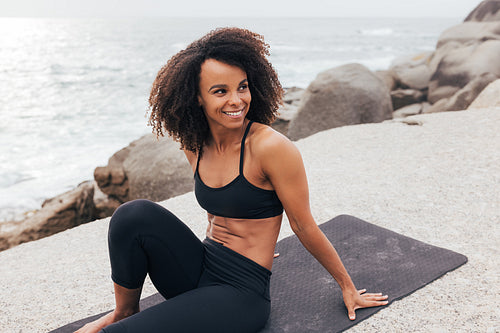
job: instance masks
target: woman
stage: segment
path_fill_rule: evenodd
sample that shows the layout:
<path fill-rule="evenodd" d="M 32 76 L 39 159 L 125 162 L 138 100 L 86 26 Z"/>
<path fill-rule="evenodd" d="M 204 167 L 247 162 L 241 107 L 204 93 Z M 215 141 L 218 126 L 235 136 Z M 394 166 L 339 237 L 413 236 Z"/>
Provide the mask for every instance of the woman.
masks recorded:
<path fill-rule="evenodd" d="M 276 73 L 267 59 L 269 47 L 260 35 L 239 28 L 226 28 L 213 31 L 193 43 L 170 59 L 160 71 L 153 85 L 149 101 L 151 106 L 150 123 L 159 136 L 165 131 L 180 143 L 194 172 L 196 197 L 200 205 L 207 211 L 208 223 L 206 239 L 202 242 L 178 219 L 163 207 L 145 200 L 136 200 L 123 205 L 113 214 L 109 229 L 109 247 L 117 308 L 113 312 L 82 328 L 79 332 L 125 332 L 256 332 L 264 326 L 270 313 L 269 283 L 274 252 L 284 209 L 294 232 L 308 251 L 324 266 L 340 285 L 350 320 L 355 320 L 355 309 L 387 304 L 387 296 L 366 293 L 356 289 L 334 248 L 318 227 L 310 212 L 306 175 L 299 151 L 289 140 L 268 126 L 274 119 L 282 99 L 283 91 Z M 153 284 L 167 300 L 139 313 L 139 301 L 142 285 L 146 274 L 150 275 Z"/>

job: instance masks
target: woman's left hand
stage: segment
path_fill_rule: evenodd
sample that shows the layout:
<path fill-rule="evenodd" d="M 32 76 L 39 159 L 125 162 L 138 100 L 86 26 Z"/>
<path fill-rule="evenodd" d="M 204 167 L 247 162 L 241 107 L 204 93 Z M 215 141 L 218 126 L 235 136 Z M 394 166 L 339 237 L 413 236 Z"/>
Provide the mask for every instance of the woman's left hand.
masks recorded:
<path fill-rule="evenodd" d="M 366 293 L 366 289 L 360 289 L 362 290 L 343 291 L 343 297 L 345 305 L 348 311 L 348 315 L 350 320 L 355 320 L 355 310 L 362 308 L 372 307 L 386 305 L 388 304 L 388 296 L 381 293 Z"/>

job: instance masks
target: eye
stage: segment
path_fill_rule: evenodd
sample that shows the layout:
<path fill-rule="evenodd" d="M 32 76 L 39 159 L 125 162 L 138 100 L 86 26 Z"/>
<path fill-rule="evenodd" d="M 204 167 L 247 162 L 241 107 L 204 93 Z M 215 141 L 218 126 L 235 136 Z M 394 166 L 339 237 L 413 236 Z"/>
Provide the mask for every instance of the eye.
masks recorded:
<path fill-rule="evenodd" d="M 226 92 L 226 90 L 224 89 L 218 89 L 213 92 L 215 94 L 225 94 Z"/>
<path fill-rule="evenodd" d="M 248 89 L 248 84 L 242 84 L 239 88 L 240 92 L 241 91 Z"/>

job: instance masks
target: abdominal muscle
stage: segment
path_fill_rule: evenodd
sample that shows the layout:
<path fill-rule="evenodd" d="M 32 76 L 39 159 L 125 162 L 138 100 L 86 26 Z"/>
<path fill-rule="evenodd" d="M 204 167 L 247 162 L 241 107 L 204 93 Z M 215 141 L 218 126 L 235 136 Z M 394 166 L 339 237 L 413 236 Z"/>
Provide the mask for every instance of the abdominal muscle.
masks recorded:
<path fill-rule="evenodd" d="M 248 258 L 271 271 L 275 247 L 280 229 L 282 219 L 282 215 L 268 218 L 258 219 L 239 219 L 216 216 L 208 213 L 207 237 Z"/>

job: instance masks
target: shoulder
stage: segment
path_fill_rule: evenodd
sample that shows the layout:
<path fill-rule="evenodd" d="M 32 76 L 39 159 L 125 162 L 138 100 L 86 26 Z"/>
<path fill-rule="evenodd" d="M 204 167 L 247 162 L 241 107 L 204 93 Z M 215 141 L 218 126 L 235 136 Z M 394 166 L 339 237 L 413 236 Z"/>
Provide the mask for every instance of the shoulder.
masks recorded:
<path fill-rule="evenodd" d="M 301 160 L 300 152 L 292 141 L 282 134 L 278 132 L 271 127 L 270 126 L 258 123 L 254 123 L 252 126 L 251 144 L 253 153 L 258 157 L 261 163 L 264 168 L 274 165 L 278 165 L 296 160 Z"/>

